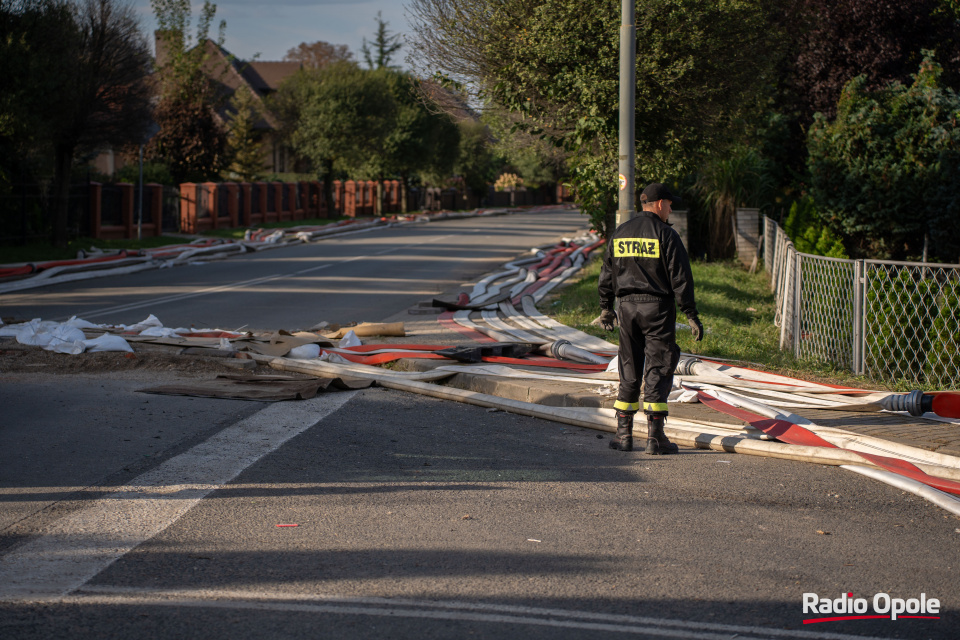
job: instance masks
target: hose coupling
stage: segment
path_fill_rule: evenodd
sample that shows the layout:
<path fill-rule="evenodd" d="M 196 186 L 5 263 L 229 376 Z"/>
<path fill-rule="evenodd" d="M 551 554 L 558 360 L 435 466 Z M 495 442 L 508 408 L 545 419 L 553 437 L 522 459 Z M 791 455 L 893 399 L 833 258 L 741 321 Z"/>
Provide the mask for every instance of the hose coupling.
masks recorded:
<path fill-rule="evenodd" d="M 685 357 L 679 359 L 675 372 L 677 375 L 686 376 L 692 376 L 696 375 L 694 368 L 703 362 L 698 358 Z"/>
<path fill-rule="evenodd" d="M 921 416 L 927 412 L 932 411 L 933 396 L 928 394 L 924 394 L 919 390 L 915 390 L 905 394 L 895 394 L 887 396 L 879 401 L 883 408 L 890 411 L 905 411 L 914 416 Z"/>

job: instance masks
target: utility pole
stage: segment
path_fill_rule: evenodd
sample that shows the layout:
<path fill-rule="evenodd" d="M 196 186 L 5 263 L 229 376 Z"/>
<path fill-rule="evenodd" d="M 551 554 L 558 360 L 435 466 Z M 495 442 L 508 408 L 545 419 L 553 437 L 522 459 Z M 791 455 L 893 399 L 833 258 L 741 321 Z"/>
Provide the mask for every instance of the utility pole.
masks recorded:
<path fill-rule="evenodd" d="M 636 85 L 636 40 L 635 17 L 635 0 L 622 0 L 622 22 L 620 30 L 620 70 L 619 75 L 620 91 L 619 114 L 619 194 L 616 221 L 617 226 L 632 218 L 636 212 L 635 197 L 635 107 Z"/>
<path fill-rule="evenodd" d="M 137 240 L 140 241 L 142 232 L 143 196 L 144 191 L 143 186 L 143 156 L 144 146 L 142 142 L 139 147 L 139 201 L 137 227 Z"/>

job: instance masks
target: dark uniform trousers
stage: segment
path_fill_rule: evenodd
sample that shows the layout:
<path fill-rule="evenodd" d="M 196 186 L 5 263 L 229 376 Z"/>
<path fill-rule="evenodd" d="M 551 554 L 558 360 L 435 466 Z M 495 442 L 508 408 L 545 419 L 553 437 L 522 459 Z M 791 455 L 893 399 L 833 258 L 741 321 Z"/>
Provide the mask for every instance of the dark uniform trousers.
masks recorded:
<path fill-rule="evenodd" d="M 618 397 L 615 408 L 624 411 L 638 411 L 642 376 L 643 384 L 643 411 L 648 414 L 668 415 L 667 401 L 673 382 L 673 374 L 679 360 L 680 350 L 675 341 L 676 304 L 673 298 L 641 294 L 634 294 L 618 298 L 619 346 L 618 370 L 620 382 Z"/>

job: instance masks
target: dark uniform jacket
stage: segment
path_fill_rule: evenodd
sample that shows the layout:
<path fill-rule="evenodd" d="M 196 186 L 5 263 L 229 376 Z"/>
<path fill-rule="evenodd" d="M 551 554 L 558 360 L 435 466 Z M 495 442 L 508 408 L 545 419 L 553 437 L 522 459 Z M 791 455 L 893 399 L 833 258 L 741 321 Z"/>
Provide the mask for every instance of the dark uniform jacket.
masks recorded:
<path fill-rule="evenodd" d="M 619 226 L 608 243 L 599 280 L 599 289 L 601 309 L 614 310 L 614 299 L 636 294 L 661 297 L 675 297 L 682 312 L 690 319 L 698 315 L 694 299 L 694 283 L 687 253 L 677 232 L 652 212 L 640 211 L 637 216 Z"/>

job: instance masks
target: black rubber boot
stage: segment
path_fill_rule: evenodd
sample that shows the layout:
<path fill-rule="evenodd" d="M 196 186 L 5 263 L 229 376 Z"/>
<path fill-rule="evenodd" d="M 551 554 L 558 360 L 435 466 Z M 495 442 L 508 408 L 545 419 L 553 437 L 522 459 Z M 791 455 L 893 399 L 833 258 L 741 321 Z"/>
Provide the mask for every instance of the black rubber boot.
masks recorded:
<path fill-rule="evenodd" d="M 631 451 L 633 448 L 633 436 L 632 438 L 634 412 L 630 412 L 618 410 L 616 412 L 618 426 L 615 437 L 609 442 L 609 448 L 622 451 Z"/>
<path fill-rule="evenodd" d="M 679 451 L 678 446 L 668 440 L 663 430 L 665 419 L 663 415 L 657 415 L 648 415 L 648 435 L 645 453 L 652 455 L 662 455 L 675 454 Z"/>

